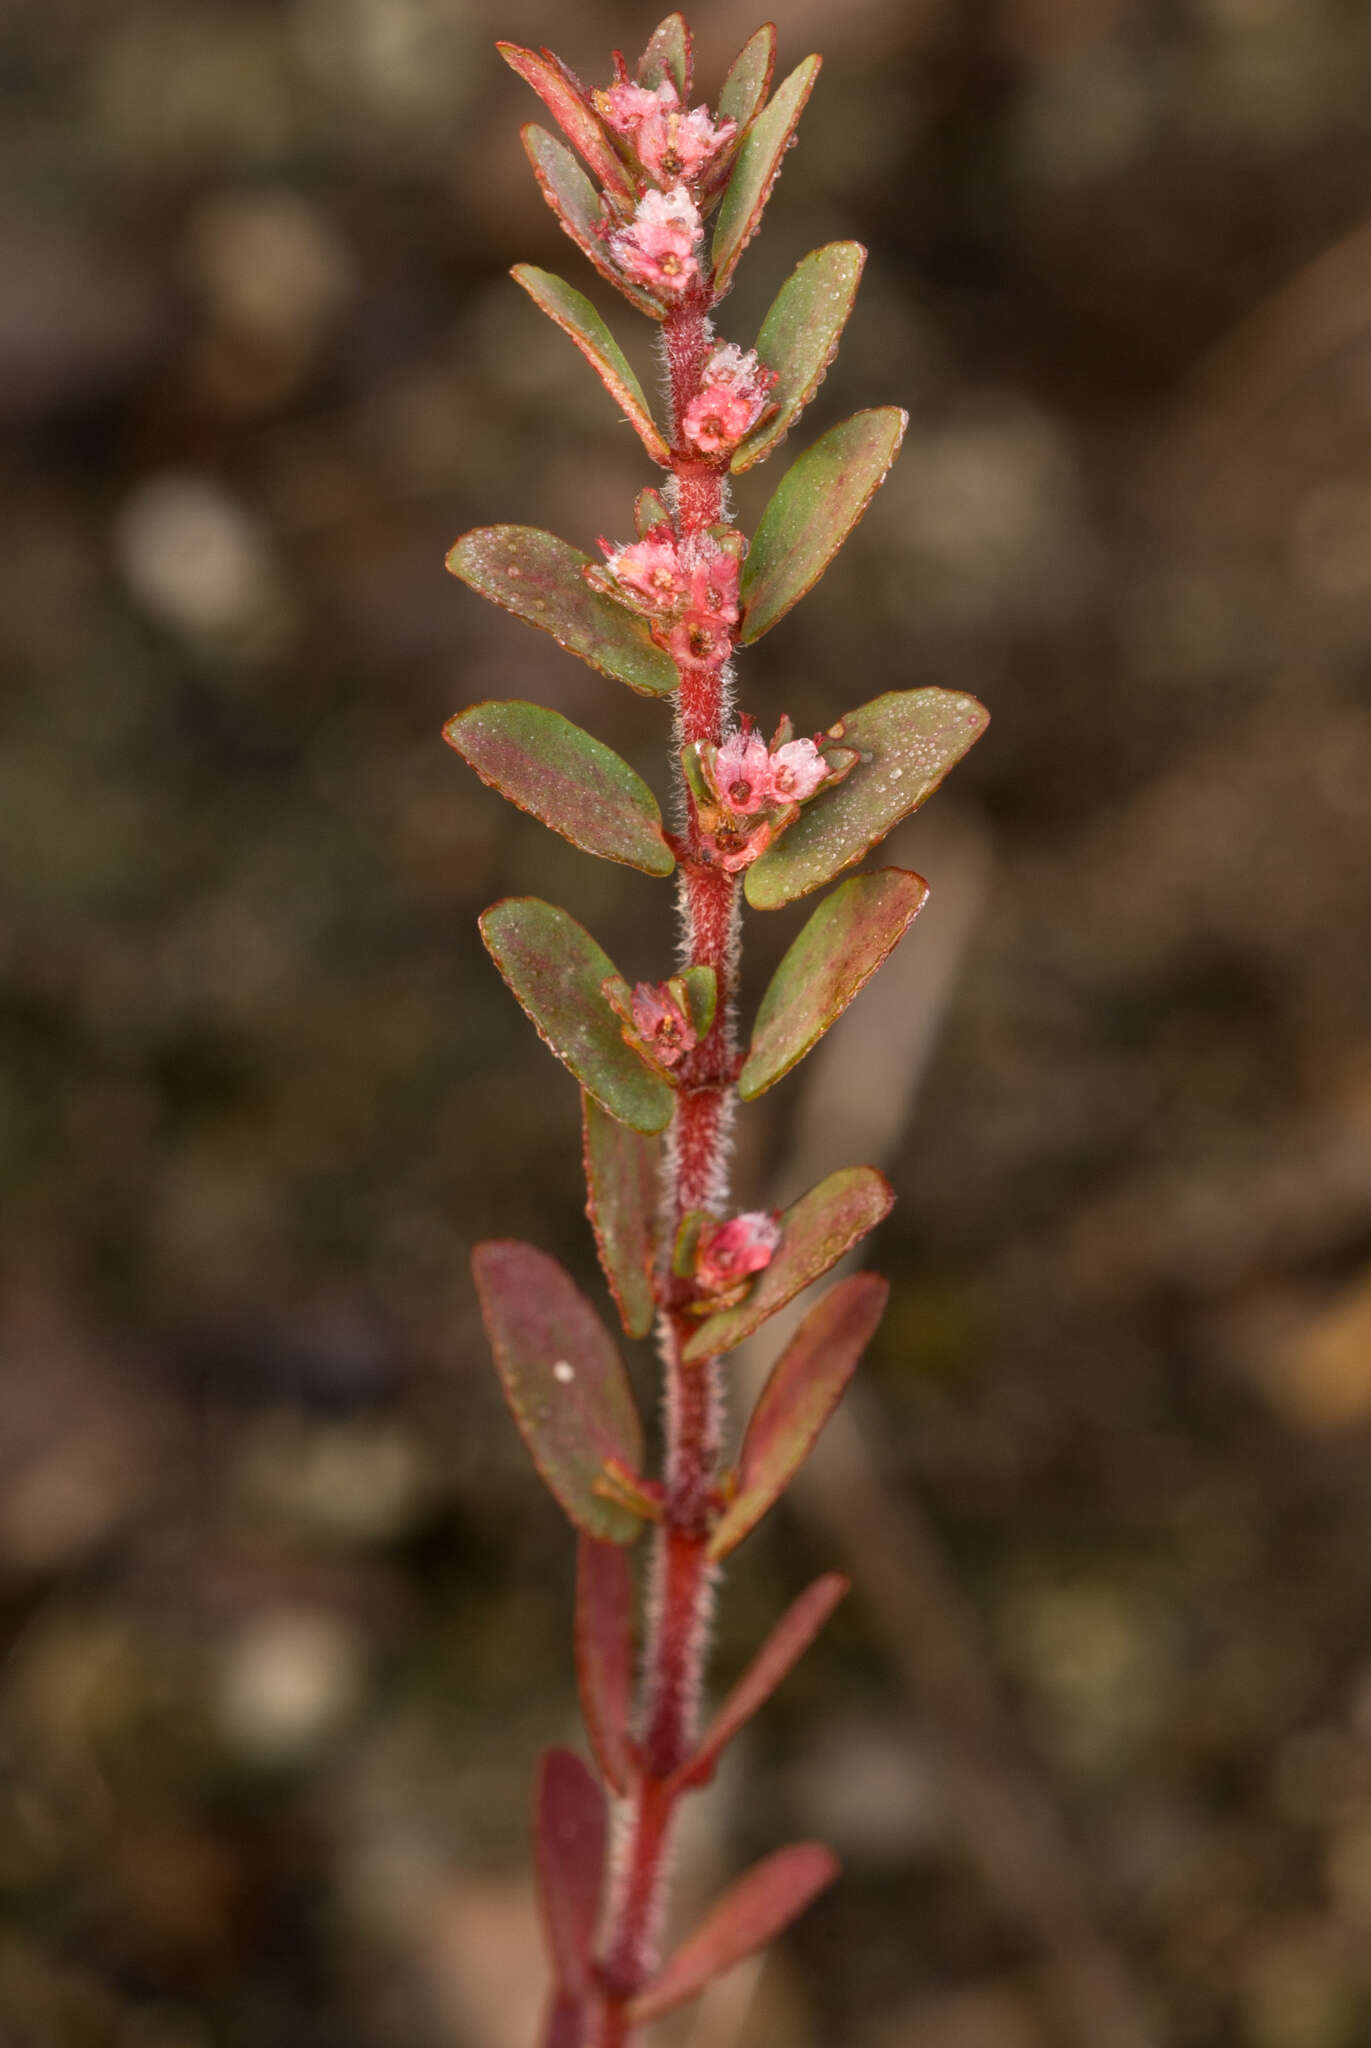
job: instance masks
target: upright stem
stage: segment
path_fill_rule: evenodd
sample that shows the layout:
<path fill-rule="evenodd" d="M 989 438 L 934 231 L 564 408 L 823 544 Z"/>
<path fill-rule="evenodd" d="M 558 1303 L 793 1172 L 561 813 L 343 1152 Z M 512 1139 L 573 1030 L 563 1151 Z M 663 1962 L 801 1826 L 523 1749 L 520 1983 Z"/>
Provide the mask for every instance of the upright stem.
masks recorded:
<path fill-rule="evenodd" d="M 681 1303 L 669 1298 L 659 1314 L 658 1337 L 665 1378 L 666 1459 L 663 1519 L 656 1537 L 643 1676 L 642 1773 L 626 1806 L 602 1947 L 601 1976 L 605 1992 L 599 2048 L 621 2048 L 631 2034 L 626 2005 L 655 1968 L 671 1832 L 678 1795 L 669 1781 L 693 1749 L 706 1658 L 713 1579 L 707 1556 L 709 1499 L 719 1465 L 722 1411 L 717 1366 L 685 1364 L 681 1352 L 694 1324 Z M 707 863 L 692 802 L 681 777 L 678 794 L 685 821 L 680 877 L 684 966 L 710 966 L 718 978 L 715 1022 L 684 1070 L 667 1156 L 663 1210 L 669 1244 L 688 1210 L 720 1207 L 725 1197 L 736 1066 L 734 1015 L 738 961 L 738 885 L 736 879 Z M 723 469 L 681 452 L 681 420 L 697 390 L 713 336 L 703 297 L 682 304 L 663 323 L 663 342 L 672 399 L 677 530 L 682 541 L 720 522 L 726 511 Z M 727 663 L 681 664 L 677 701 L 679 743 L 722 742 L 727 708 Z"/>

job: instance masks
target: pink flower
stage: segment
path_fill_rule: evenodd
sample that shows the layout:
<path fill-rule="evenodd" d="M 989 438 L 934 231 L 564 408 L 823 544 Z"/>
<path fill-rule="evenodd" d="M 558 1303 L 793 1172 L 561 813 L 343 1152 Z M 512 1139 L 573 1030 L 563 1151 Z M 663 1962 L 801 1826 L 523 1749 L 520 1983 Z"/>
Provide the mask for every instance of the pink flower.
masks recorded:
<path fill-rule="evenodd" d="M 679 665 L 716 667 L 727 660 L 732 648 L 732 637 L 727 623 L 711 611 L 690 609 L 683 614 L 662 642 Z"/>
<path fill-rule="evenodd" d="M 609 247 L 620 268 L 629 278 L 669 297 L 681 296 L 700 275 L 696 251 L 704 233 L 700 213 L 685 186 L 678 184 L 666 192 L 650 190 L 640 199 L 632 222 L 609 236 Z"/>
<path fill-rule="evenodd" d="M 653 116 L 660 116 L 679 106 L 679 96 L 672 80 L 665 77 L 655 89 L 642 87 L 624 76 L 609 88 L 596 91 L 593 96 L 595 107 L 607 125 L 623 139 L 633 143 L 643 122 Z"/>
<path fill-rule="evenodd" d="M 760 810 L 768 801 L 771 787 L 770 758 L 765 741 L 756 733 L 745 728 L 728 738 L 718 750 L 713 763 L 711 779 L 719 802 L 736 817 L 749 816 Z"/>
<path fill-rule="evenodd" d="M 709 534 L 693 536 L 689 543 L 687 557 L 690 573 L 690 601 L 693 609 L 712 614 L 730 625 L 736 624 L 739 617 L 739 582 L 741 565 L 739 555 L 723 547 Z"/>
<path fill-rule="evenodd" d="M 702 1227 L 697 1245 L 695 1277 L 701 1288 L 710 1293 L 724 1293 L 769 1265 L 781 1238 L 780 1226 L 770 1212 L 758 1211 L 740 1214 L 726 1223 L 706 1222 Z"/>
<path fill-rule="evenodd" d="M 737 124 L 729 118 L 716 125 L 704 105 L 687 114 L 666 103 L 649 111 L 639 127 L 634 145 L 641 164 L 660 184 L 699 179 L 737 134 Z"/>
<path fill-rule="evenodd" d="M 640 982 L 634 988 L 631 1005 L 633 1027 L 644 1044 L 662 1065 L 672 1067 L 696 1046 L 698 1038 L 691 1022 L 666 985 Z"/>
<path fill-rule="evenodd" d="M 692 594 L 692 579 L 680 557 L 672 528 L 665 524 L 651 528 L 642 539 L 623 547 L 615 547 L 602 537 L 599 544 L 605 553 L 608 572 L 624 593 L 651 614 L 672 615 L 684 606 Z"/>
<path fill-rule="evenodd" d="M 685 441 L 702 453 L 715 454 L 733 447 L 749 432 L 767 409 L 769 395 L 777 380 L 776 373 L 761 365 L 755 351 L 744 351 L 733 343 L 716 348 L 706 365 L 699 394 L 688 404 L 682 424 Z"/>
<path fill-rule="evenodd" d="M 811 739 L 798 739 L 783 745 L 770 755 L 770 793 L 775 800 L 784 803 L 801 803 L 808 800 L 830 776 L 830 766 Z"/>

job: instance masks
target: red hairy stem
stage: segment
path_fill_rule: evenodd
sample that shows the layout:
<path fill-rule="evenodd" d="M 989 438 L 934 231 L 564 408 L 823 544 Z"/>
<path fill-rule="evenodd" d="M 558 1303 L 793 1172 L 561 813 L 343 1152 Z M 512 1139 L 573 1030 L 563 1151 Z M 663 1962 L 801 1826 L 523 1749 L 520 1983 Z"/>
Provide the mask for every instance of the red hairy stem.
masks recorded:
<path fill-rule="evenodd" d="M 619 2048 L 631 2035 L 626 2004 L 655 1968 L 668 1849 L 679 1789 L 670 1782 L 693 1749 L 706 1655 L 713 1577 L 707 1558 L 709 1498 L 719 1463 L 722 1414 L 716 1366 L 685 1364 L 681 1352 L 695 1324 L 670 1303 L 658 1318 L 667 1429 L 664 1520 L 656 1538 L 644 1680 L 643 1769 L 631 1803 L 609 1908 L 601 1969 L 606 1992 L 601 2048 Z M 710 966 L 718 979 L 715 1023 L 692 1059 L 668 1149 L 664 1206 L 671 1236 L 689 1209 L 720 1206 L 725 1189 L 736 1063 L 733 1017 L 738 965 L 738 882 L 704 861 L 698 823 L 682 778 L 678 792 L 689 818 L 680 883 L 684 966 Z M 677 531 L 683 540 L 720 522 L 726 511 L 723 467 L 680 453 L 682 418 L 700 383 L 713 338 L 706 301 L 698 297 L 666 317 L 662 341 L 671 390 Z M 727 704 L 726 662 L 681 664 L 678 700 L 679 742 L 722 742 Z"/>

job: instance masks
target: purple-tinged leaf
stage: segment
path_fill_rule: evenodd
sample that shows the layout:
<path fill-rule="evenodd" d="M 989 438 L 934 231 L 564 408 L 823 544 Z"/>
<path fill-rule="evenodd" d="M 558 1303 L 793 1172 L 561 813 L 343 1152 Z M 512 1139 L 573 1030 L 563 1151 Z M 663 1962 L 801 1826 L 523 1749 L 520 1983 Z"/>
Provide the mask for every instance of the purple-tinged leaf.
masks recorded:
<path fill-rule="evenodd" d="M 828 1573 L 817 1580 L 792 1603 L 715 1716 L 692 1757 L 677 1775 L 677 1783 L 684 1788 L 707 1783 L 722 1750 L 783 1682 L 848 1591 L 851 1582 L 840 1573 Z M 627 1569 L 623 1552 L 614 1549 L 611 1554 Z"/>
<path fill-rule="evenodd" d="M 730 468 L 739 474 L 764 459 L 779 445 L 816 393 L 837 351 L 839 339 L 852 309 L 867 253 L 859 243 L 849 241 L 827 244 L 804 257 L 782 287 L 765 318 L 755 346 L 761 362 L 777 373 L 778 380 L 769 397 L 778 410 L 754 429 L 733 454 Z"/>
<path fill-rule="evenodd" d="M 566 231 L 595 269 L 646 315 L 661 320 L 666 309 L 648 293 L 628 280 L 611 262 L 603 232 L 604 216 L 600 195 L 571 152 L 563 143 L 535 123 L 521 129 L 522 142 L 545 198 Z"/>
<path fill-rule="evenodd" d="M 894 867 L 848 878 L 818 906 L 783 957 L 762 999 L 738 1087 L 743 1100 L 753 1099 L 789 1072 L 838 1018 L 888 956 L 928 897 L 928 886 L 921 877 Z"/>
<path fill-rule="evenodd" d="M 586 2048 L 587 2006 L 583 1997 L 555 1994 L 543 2027 L 538 2048 Z"/>
<path fill-rule="evenodd" d="M 714 1561 L 728 1554 L 755 1527 L 781 1495 L 809 1453 L 838 1402 L 880 1320 L 890 1285 L 879 1275 L 864 1272 L 840 1281 L 809 1311 L 772 1370 L 745 1432 L 734 1496 L 714 1528 L 708 1552 Z"/>
<path fill-rule="evenodd" d="M 479 920 L 482 937 L 503 977 L 547 1045 L 609 1113 L 640 1132 L 653 1133 L 666 1128 L 674 1110 L 674 1091 L 625 1043 L 618 1023 L 602 994 L 603 983 L 617 977 L 613 963 L 583 927 L 565 911 L 536 898 L 506 898 L 487 910 Z"/>
<path fill-rule="evenodd" d="M 583 1151 L 588 1197 L 587 1208 L 601 1264 L 627 1334 L 637 1339 L 648 1335 L 657 1309 L 652 1278 L 656 1257 L 655 1217 L 657 1212 L 660 1147 L 656 1138 L 645 1136 L 606 1112 L 590 1093 L 583 1091 Z"/>
<path fill-rule="evenodd" d="M 534 1844 L 540 1908 L 556 1987 L 560 1993 L 578 1994 L 587 1982 L 604 1870 L 606 1838 L 605 1800 L 601 1788 L 577 1754 L 554 1747 L 541 1755 L 535 1789 Z"/>
<path fill-rule="evenodd" d="M 623 1548 L 581 1536 L 578 1546 L 575 1622 L 576 1659 L 581 1706 L 590 1742 L 607 1783 L 620 1797 L 629 1794 L 635 1773 L 629 1734 L 633 1668 L 633 1577 Z"/>
<path fill-rule="evenodd" d="M 842 718 L 828 735 L 861 755 L 843 781 L 819 794 L 745 875 L 748 902 L 756 909 L 778 908 L 807 894 L 862 858 L 898 822 L 920 806 L 986 729 L 990 716 L 977 700 L 955 692 L 928 688 L 886 693 Z"/>
<path fill-rule="evenodd" d="M 683 105 L 688 102 L 693 78 L 693 39 L 683 16 L 678 12 L 667 16 L 654 31 L 637 66 L 636 77 L 640 85 L 655 90 L 663 78 L 669 78 L 674 85 Z"/>
<path fill-rule="evenodd" d="M 612 1543 L 631 1543 L 641 1531 L 641 1520 L 620 1504 L 607 1501 L 594 1489 L 608 1459 L 636 1469 L 642 1460 L 642 1428 L 622 1360 L 597 1314 L 556 1260 L 529 1245 L 513 1240 L 492 1240 L 473 1249 L 472 1267 L 486 1330 L 509 1405 L 541 1476 L 572 1522 L 587 1535 Z"/>
<path fill-rule="evenodd" d="M 500 40 L 495 46 L 508 65 L 539 95 L 575 150 L 579 153 L 599 183 L 627 216 L 636 204 L 635 187 L 597 115 L 566 69 L 548 55 Z"/>
<path fill-rule="evenodd" d="M 555 639 L 559 645 L 601 673 L 623 682 L 640 695 L 666 696 L 678 686 L 678 672 L 670 658 L 652 642 L 646 625 L 623 607 L 590 588 L 582 574 L 590 559 L 556 536 L 539 529 L 511 524 L 475 529 L 458 540 L 446 558 L 447 569 L 474 590 Z"/>
<path fill-rule="evenodd" d="M 730 68 L 720 93 L 716 111 L 719 120 L 733 119 L 743 135 L 760 111 L 771 85 L 776 51 L 776 29 L 768 22 L 749 39 Z"/>
<path fill-rule="evenodd" d="M 657 1978 L 631 2003 L 630 2019 L 639 2026 L 696 1997 L 709 1982 L 766 1945 L 796 1918 L 839 1874 L 837 1859 L 822 1845 L 806 1842 L 783 1849 L 764 1859 L 733 1885 L 691 1937 L 680 1947 Z"/>
<path fill-rule="evenodd" d="M 653 418 L 649 404 L 637 376 L 592 302 L 560 277 L 528 264 L 519 264 L 510 273 L 536 303 L 573 341 L 631 424 L 653 460 L 666 466 L 670 460 L 668 448 Z"/>
<path fill-rule="evenodd" d="M 714 292 L 723 292 L 744 249 L 757 230 L 769 196 L 779 174 L 783 158 L 822 64 L 820 57 L 811 54 L 784 81 L 763 111 L 757 115 L 744 137 L 719 208 L 712 245 Z"/>
<path fill-rule="evenodd" d="M 823 1274 L 885 1217 L 893 1203 L 893 1193 L 884 1176 L 872 1167 L 852 1167 L 831 1174 L 780 1215 L 781 1239 L 769 1265 L 759 1274 L 753 1288 L 739 1305 L 712 1314 L 684 1347 L 683 1358 L 690 1363 L 728 1352 L 749 1336 L 798 1293 Z"/>
<path fill-rule="evenodd" d="M 639 492 L 635 501 L 635 530 L 638 538 L 643 538 L 655 526 L 670 522 L 671 514 L 660 493 L 649 487 Z"/>
<path fill-rule="evenodd" d="M 675 859 L 663 837 L 660 809 L 649 787 L 618 754 L 559 713 L 521 700 L 485 702 L 454 716 L 444 728 L 444 737 L 486 783 L 582 850 L 662 877 L 674 871 Z"/>
<path fill-rule="evenodd" d="M 740 639 L 745 645 L 756 641 L 814 586 L 860 518 L 898 453 L 908 417 L 900 408 L 886 407 L 861 412 L 830 430 L 788 469 L 765 509 L 741 575 L 741 592 L 744 610 Z"/>

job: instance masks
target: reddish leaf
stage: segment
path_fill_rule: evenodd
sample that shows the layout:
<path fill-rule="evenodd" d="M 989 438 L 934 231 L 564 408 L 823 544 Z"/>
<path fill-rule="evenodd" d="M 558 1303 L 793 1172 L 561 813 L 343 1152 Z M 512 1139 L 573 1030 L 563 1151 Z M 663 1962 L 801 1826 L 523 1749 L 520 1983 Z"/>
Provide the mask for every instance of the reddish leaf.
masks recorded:
<path fill-rule="evenodd" d="M 674 662 L 652 642 L 646 625 L 621 606 L 591 589 L 581 574 L 590 559 L 557 537 L 542 530 L 514 525 L 500 525 L 471 531 L 454 544 L 445 561 L 449 571 L 483 595 L 554 638 L 558 644 L 604 674 L 621 681 L 641 695 L 666 695 L 677 687 L 678 677 Z"/>
<path fill-rule="evenodd" d="M 742 570 L 741 584 L 744 612 L 740 639 L 745 645 L 756 641 L 813 587 L 861 517 L 898 452 L 908 418 L 900 408 L 886 407 L 861 412 L 827 432 L 787 471 L 765 509 Z"/>
<path fill-rule="evenodd" d="M 799 264 L 779 292 L 762 325 L 755 348 L 762 363 L 777 373 L 778 381 L 770 395 L 777 409 L 742 442 L 730 461 L 732 470 L 739 474 L 764 459 L 779 445 L 816 393 L 837 351 L 839 339 L 852 309 L 867 252 L 856 242 L 834 242 L 810 253 Z"/>
<path fill-rule="evenodd" d="M 559 1992 L 575 1994 L 585 1986 L 598 1913 L 607 1839 L 604 1793 L 580 1758 L 568 1750 L 552 1747 L 541 1757 L 535 1789 L 534 1842 L 540 1905 L 555 1983 Z"/>
<path fill-rule="evenodd" d="M 650 1332 L 656 1307 L 653 1279 L 656 1251 L 656 1222 L 660 1145 L 606 1113 L 590 1094 L 583 1092 L 583 1153 L 588 1195 L 587 1210 L 602 1267 L 627 1334 L 640 1339 Z"/>
<path fill-rule="evenodd" d="M 714 1529 L 708 1549 L 714 1561 L 728 1554 L 764 1517 L 807 1457 L 850 1380 L 866 1346 L 879 1323 L 889 1292 L 889 1284 L 877 1274 L 861 1273 L 840 1281 L 809 1311 L 773 1369 L 745 1431 L 735 1494 Z"/>
<path fill-rule="evenodd" d="M 847 879 L 818 906 L 783 957 L 763 997 L 738 1085 L 741 1098 L 751 1100 L 788 1073 L 832 1025 L 884 961 L 927 899 L 928 887 L 920 876 L 892 867 Z"/>
<path fill-rule="evenodd" d="M 595 1488 L 607 1460 L 616 1459 L 632 1470 L 640 1467 L 643 1451 L 641 1425 L 626 1374 L 615 1345 L 595 1312 L 557 1261 L 533 1247 L 513 1240 L 493 1240 L 475 1247 L 471 1261 L 485 1326 L 508 1403 L 540 1474 L 572 1522 L 589 1536 L 616 1544 L 634 1541 L 643 1523 L 623 1506 L 602 1497 Z"/>
<path fill-rule="evenodd" d="M 555 137 L 534 123 L 521 130 L 523 143 L 543 195 L 568 234 L 596 270 L 643 312 L 656 319 L 664 318 L 665 308 L 645 291 L 627 280 L 611 261 L 602 232 L 604 217 L 600 195 L 570 150 Z"/>
<path fill-rule="evenodd" d="M 920 806 L 987 727 L 989 715 L 975 699 L 953 692 L 930 688 L 886 694 L 850 713 L 830 729 L 830 736 L 862 756 L 842 781 L 807 805 L 774 845 L 745 874 L 748 901 L 757 909 L 778 908 L 809 893 L 864 856 L 897 822 Z"/>
<path fill-rule="evenodd" d="M 547 315 L 566 333 L 594 369 L 601 382 L 632 425 L 652 459 L 666 466 L 669 461 L 669 452 L 635 372 L 591 301 L 558 276 L 525 263 L 514 267 L 511 275 Z"/>
<path fill-rule="evenodd" d="M 495 46 L 512 69 L 539 95 L 574 148 L 579 152 L 602 187 L 616 199 L 626 215 L 637 202 L 634 186 L 591 105 L 576 87 L 569 73 L 548 55 L 502 41 Z"/>
<path fill-rule="evenodd" d="M 783 82 L 766 108 L 754 119 L 739 148 L 733 171 L 719 207 L 712 246 L 715 293 L 723 293 L 746 245 L 757 231 L 767 200 L 779 174 L 783 158 L 822 64 L 819 56 L 811 55 Z"/>
<path fill-rule="evenodd" d="M 837 1877 L 839 1867 L 831 1852 L 819 1844 L 807 1843 L 784 1848 L 763 1860 L 733 1886 L 647 1989 L 632 2003 L 629 2014 L 634 2024 L 642 2024 L 697 1996 L 708 1983 L 772 1940 Z"/>
<path fill-rule="evenodd" d="M 586 2048 L 587 2007 L 581 1996 L 555 1995 L 542 2030 L 539 2048 Z"/>
<path fill-rule="evenodd" d="M 617 978 L 613 963 L 584 928 L 564 910 L 532 897 L 504 899 L 486 911 L 479 920 L 482 937 L 505 980 L 549 1048 L 608 1112 L 642 1133 L 660 1132 L 671 1120 L 675 1103 L 672 1089 L 625 1043 L 619 1024 L 601 992 L 604 982 Z"/>
<path fill-rule="evenodd" d="M 883 1175 L 871 1167 L 853 1167 L 833 1173 L 780 1215 L 781 1241 L 769 1265 L 759 1275 L 751 1291 L 738 1306 L 712 1314 L 684 1347 L 684 1359 L 691 1363 L 732 1350 L 805 1287 L 818 1278 L 885 1217 L 893 1203 L 893 1193 Z"/>
<path fill-rule="evenodd" d="M 443 736 L 487 784 L 584 851 L 658 875 L 671 874 L 676 862 L 663 836 L 660 809 L 648 785 L 614 751 L 557 712 L 523 701 L 480 703 L 449 720 Z"/>
<path fill-rule="evenodd" d="M 761 109 L 771 85 L 776 51 L 776 31 L 773 24 L 767 23 L 752 36 L 734 61 L 725 79 L 717 105 L 717 114 L 720 120 L 731 119 L 735 121 L 741 134 L 745 133 Z"/>
<path fill-rule="evenodd" d="M 706 1783 L 722 1750 L 774 1692 L 807 1649 L 849 1589 L 850 1581 L 840 1573 L 828 1573 L 817 1580 L 791 1605 L 710 1724 L 695 1753 L 677 1776 L 683 1788 Z M 627 1569 L 622 1551 L 613 1550 L 611 1554 Z"/>
<path fill-rule="evenodd" d="M 674 84 L 683 104 L 688 101 L 693 77 L 693 39 L 680 12 L 667 16 L 653 33 L 637 66 L 636 77 L 639 84 L 654 90 L 664 77 L 669 77 Z"/>
<path fill-rule="evenodd" d="M 634 1776 L 629 1731 L 633 1662 L 633 1579 L 627 1557 L 621 1546 L 599 1542 L 583 1535 L 579 1540 L 575 1620 L 576 1658 L 582 1711 L 591 1744 L 605 1778 L 617 1795 L 627 1796 Z"/>

